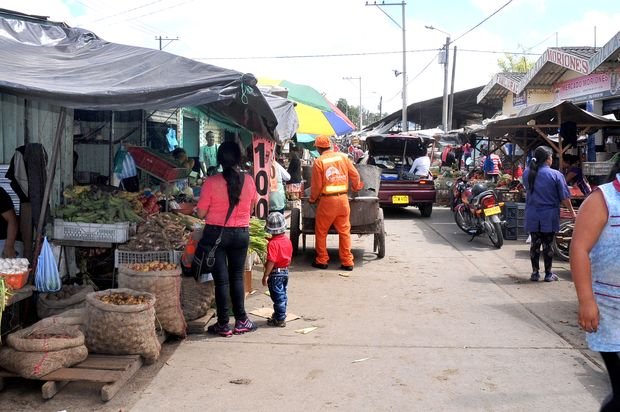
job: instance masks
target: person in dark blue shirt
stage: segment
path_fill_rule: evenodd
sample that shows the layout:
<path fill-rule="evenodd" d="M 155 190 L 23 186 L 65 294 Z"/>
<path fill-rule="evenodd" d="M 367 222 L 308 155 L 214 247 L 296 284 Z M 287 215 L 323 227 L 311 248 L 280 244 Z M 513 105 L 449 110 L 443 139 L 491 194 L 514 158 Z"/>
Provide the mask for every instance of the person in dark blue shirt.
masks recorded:
<path fill-rule="evenodd" d="M 555 233 L 559 231 L 560 209 L 562 203 L 575 216 L 574 210 L 570 200 L 570 194 L 564 176 L 558 171 L 551 168 L 552 158 L 552 150 L 546 146 L 539 146 L 535 151 L 533 157 L 523 175 L 523 180 L 526 190 L 525 229 L 530 233 L 531 238 L 530 255 L 532 268 L 531 281 L 538 281 L 540 277 L 539 270 L 540 250 L 542 245 L 545 274 L 544 281 L 549 282 L 559 279 L 552 271 L 553 250 L 552 245 L 555 238 Z"/>

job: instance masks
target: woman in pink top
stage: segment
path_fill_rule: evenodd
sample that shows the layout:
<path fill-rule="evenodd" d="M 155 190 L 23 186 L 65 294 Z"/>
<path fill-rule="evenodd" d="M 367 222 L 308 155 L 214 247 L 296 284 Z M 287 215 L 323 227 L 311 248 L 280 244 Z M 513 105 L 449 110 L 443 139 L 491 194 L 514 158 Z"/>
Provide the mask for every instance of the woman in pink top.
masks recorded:
<path fill-rule="evenodd" d="M 226 337 L 255 330 L 256 326 L 247 316 L 244 306 L 244 287 L 243 278 L 245 261 L 249 244 L 249 224 L 251 213 L 257 201 L 257 194 L 254 181 L 251 176 L 240 173 L 241 153 L 239 145 L 234 142 L 223 142 L 217 151 L 217 160 L 223 169 L 222 173 L 208 178 L 203 185 L 197 207 L 199 217 L 205 217 L 205 228 L 198 249 L 210 250 L 222 232 L 222 238 L 215 254 L 215 264 L 212 271 L 215 287 L 217 314 L 217 322 L 207 328 L 208 332 Z M 229 325 L 228 295 L 230 296 L 233 312 L 236 322 L 232 331 Z M 232 211 L 228 219 L 229 208 L 232 204 Z"/>

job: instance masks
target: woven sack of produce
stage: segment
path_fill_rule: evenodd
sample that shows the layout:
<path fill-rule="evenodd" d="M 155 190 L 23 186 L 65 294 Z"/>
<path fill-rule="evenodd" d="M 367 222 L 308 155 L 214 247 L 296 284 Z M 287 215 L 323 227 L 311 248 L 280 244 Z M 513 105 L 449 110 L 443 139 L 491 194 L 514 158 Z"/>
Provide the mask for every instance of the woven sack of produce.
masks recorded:
<path fill-rule="evenodd" d="M 85 360 L 88 355 L 83 334 L 77 326 L 58 324 L 41 324 L 37 323 L 28 328 L 17 331 L 7 337 L 7 346 L 0 348 L 0 367 L 15 373 L 25 378 L 40 378 L 58 369 L 72 366 Z"/>
<path fill-rule="evenodd" d="M 205 283 L 199 283 L 192 277 L 183 277 L 181 287 L 181 304 L 185 320 L 190 321 L 205 316 L 209 308 L 211 308 L 215 300 L 215 295 L 214 282 L 210 281 Z"/>
<path fill-rule="evenodd" d="M 53 293 L 40 293 L 37 303 L 37 313 L 39 318 L 41 319 L 60 314 L 66 310 L 80 308 L 85 306 L 85 299 L 87 294 L 94 291 L 93 287 L 89 285 L 82 286 L 80 285 L 64 285 L 60 291 Z"/>
<path fill-rule="evenodd" d="M 86 322 L 86 306 L 78 308 L 67 310 L 57 315 L 51 316 L 40 320 L 38 323 L 44 325 L 59 324 L 74 325 L 84 329 Z M 85 306 L 85 300 L 84 303 Z"/>
<path fill-rule="evenodd" d="M 155 307 L 157 322 L 167 332 L 181 337 L 185 337 L 187 327 L 181 306 L 181 282 L 180 269 L 172 270 L 159 270 L 143 272 L 130 269 L 126 264 L 119 267 L 118 280 L 118 287 L 151 293 L 155 295 L 156 299 Z"/>
<path fill-rule="evenodd" d="M 157 338 L 155 327 L 155 296 L 151 294 L 127 289 L 110 289 L 104 291 L 94 292 L 87 295 L 86 300 L 87 319 L 86 324 L 86 346 L 90 352 L 118 355 L 141 355 L 148 364 L 157 360 L 160 354 L 161 346 Z"/>

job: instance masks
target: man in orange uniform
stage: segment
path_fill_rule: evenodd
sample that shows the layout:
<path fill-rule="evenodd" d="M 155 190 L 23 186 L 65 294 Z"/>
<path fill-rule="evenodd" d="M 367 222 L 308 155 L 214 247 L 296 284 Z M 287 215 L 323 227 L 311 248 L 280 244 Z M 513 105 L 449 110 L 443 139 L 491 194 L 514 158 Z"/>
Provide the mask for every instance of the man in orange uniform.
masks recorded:
<path fill-rule="evenodd" d="M 315 160 L 312 171 L 310 203 L 318 202 L 315 221 L 316 253 L 316 259 L 311 266 L 322 269 L 327 269 L 329 259 L 326 242 L 329 229 L 333 225 L 339 234 L 339 255 L 341 263 L 341 269 L 352 271 L 354 264 L 353 256 L 351 252 L 350 225 L 350 207 L 348 197 L 349 181 L 353 191 L 360 191 L 363 187 L 359 174 L 345 153 L 334 152 L 331 148 L 331 143 L 328 136 L 321 135 L 316 138 L 315 145 L 320 154 L 319 158 Z"/>

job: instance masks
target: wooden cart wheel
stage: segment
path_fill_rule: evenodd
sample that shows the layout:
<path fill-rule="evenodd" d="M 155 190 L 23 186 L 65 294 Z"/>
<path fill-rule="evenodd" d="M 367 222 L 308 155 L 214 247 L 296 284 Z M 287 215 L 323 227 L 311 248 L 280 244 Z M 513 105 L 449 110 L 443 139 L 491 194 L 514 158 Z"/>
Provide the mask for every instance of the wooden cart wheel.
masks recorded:
<path fill-rule="evenodd" d="M 290 239 L 292 244 L 293 250 L 293 255 L 297 255 L 299 248 L 299 239 L 301 231 L 300 226 L 300 218 L 301 214 L 300 209 L 296 208 L 291 209 L 290 226 Z"/>
<path fill-rule="evenodd" d="M 385 232 L 384 225 L 384 220 L 383 209 L 380 208 L 377 217 L 378 221 L 377 226 L 378 230 L 374 235 L 374 242 L 373 249 L 377 254 L 378 259 L 384 258 L 386 250 Z"/>

